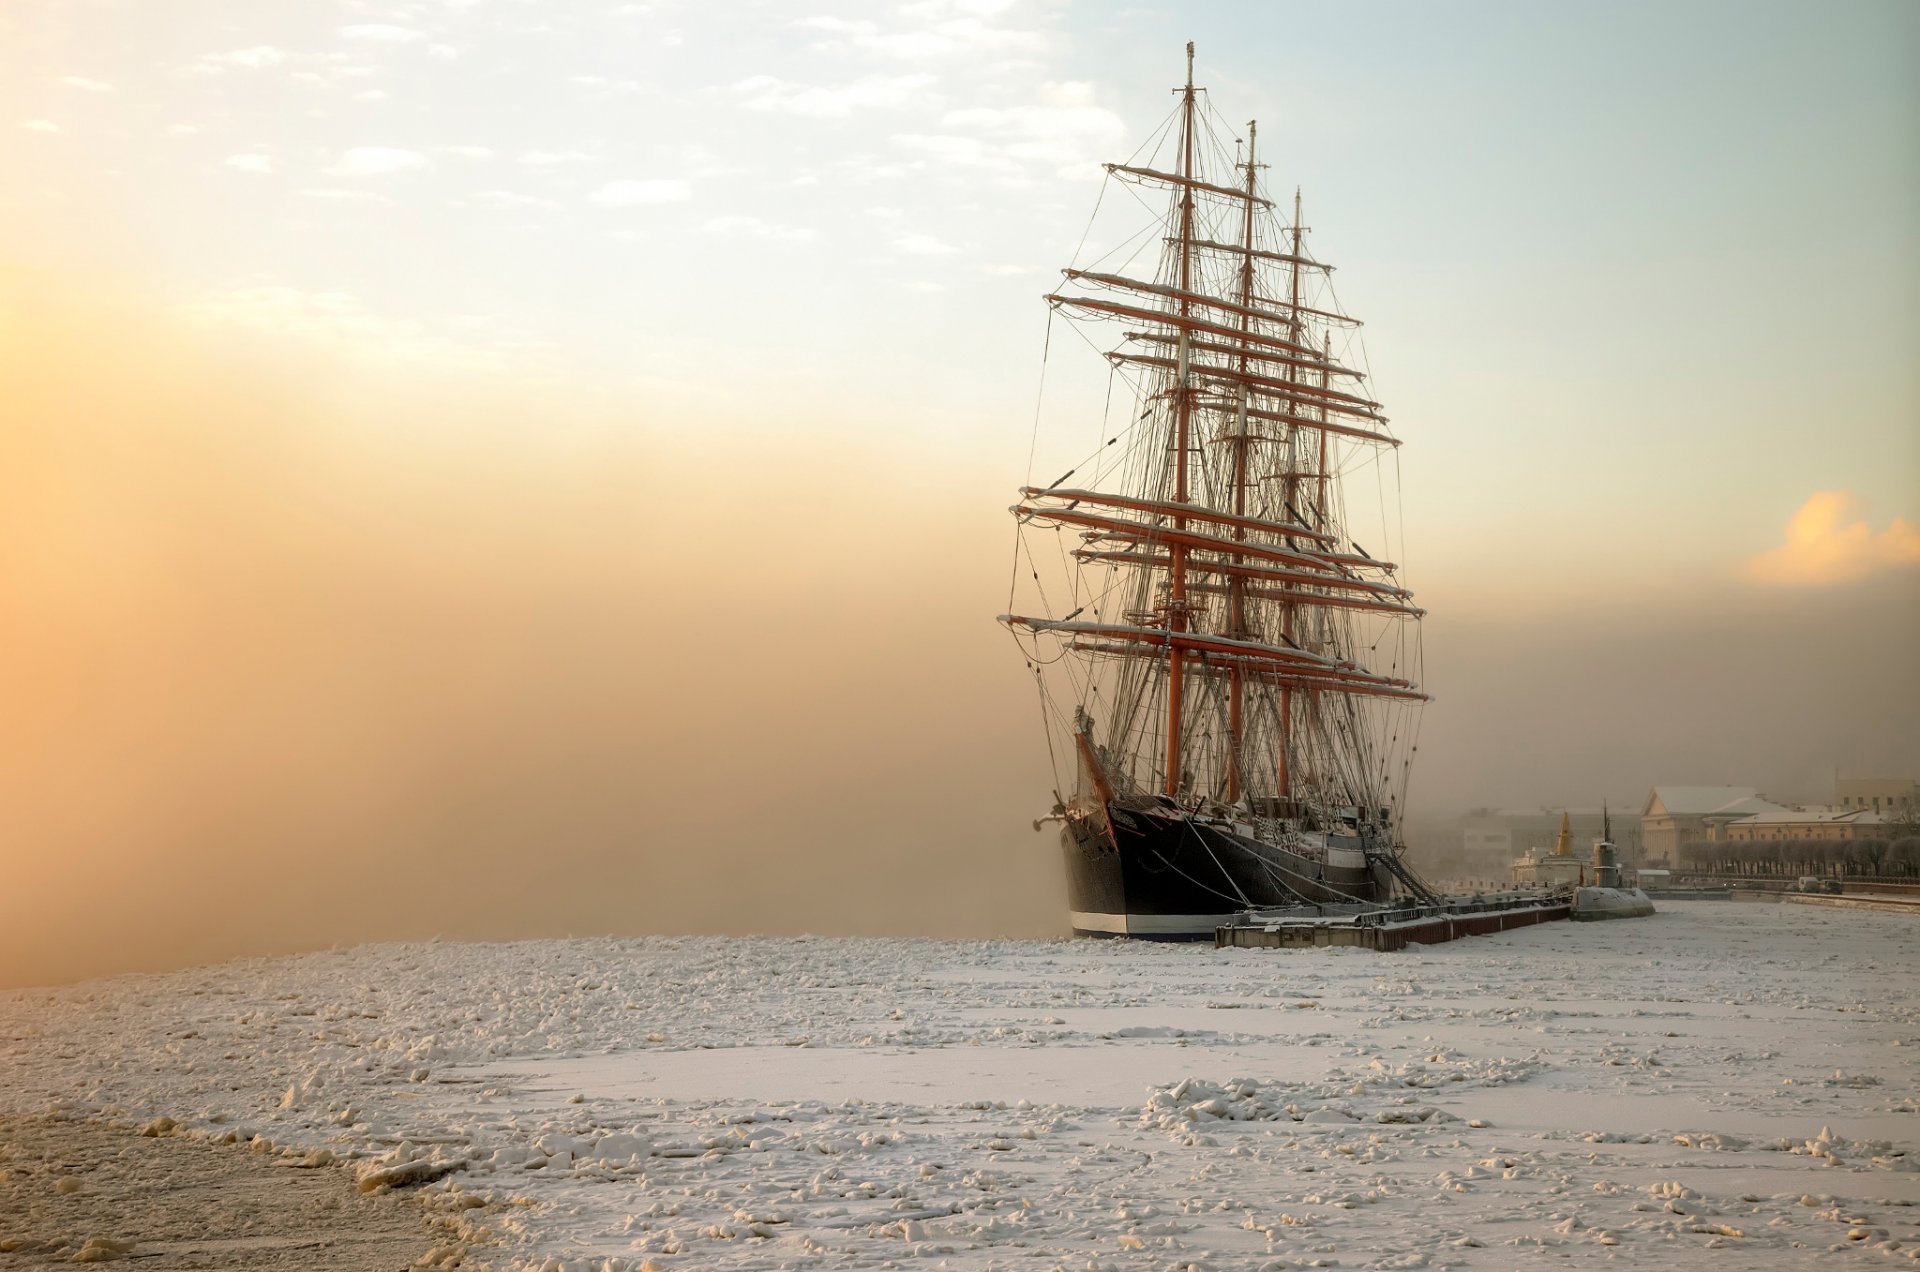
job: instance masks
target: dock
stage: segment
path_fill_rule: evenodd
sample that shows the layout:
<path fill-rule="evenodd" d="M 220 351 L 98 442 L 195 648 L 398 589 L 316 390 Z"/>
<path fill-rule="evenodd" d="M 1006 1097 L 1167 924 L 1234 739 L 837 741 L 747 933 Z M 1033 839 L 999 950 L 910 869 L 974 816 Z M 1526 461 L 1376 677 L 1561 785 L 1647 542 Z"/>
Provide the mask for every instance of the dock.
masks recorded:
<path fill-rule="evenodd" d="M 1465 937 L 1489 934 L 1571 917 L 1572 903 L 1568 896 L 1507 898 L 1382 909 L 1357 909 L 1343 913 L 1326 913 L 1333 907 L 1297 907 L 1289 910 L 1248 912 L 1215 929 L 1215 947 L 1295 949 L 1346 946 L 1394 952 L 1413 944 L 1430 945 Z"/>
<path fill-rule="evenodd" d="M 1806 894 L 1782 891 L 1742 890 L 1736 893 L 1737 899 L 1751 902 L 1778 903 L 1920 915 L 1920 896 L 1880 893 Z"/>

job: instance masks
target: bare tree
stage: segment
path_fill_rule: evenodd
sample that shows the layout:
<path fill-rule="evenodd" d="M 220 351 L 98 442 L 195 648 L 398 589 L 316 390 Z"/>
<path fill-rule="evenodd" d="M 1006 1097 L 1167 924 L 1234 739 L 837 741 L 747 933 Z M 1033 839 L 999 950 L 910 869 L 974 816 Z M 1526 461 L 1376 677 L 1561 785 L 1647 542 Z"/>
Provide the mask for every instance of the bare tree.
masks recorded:
<path fill-rule="evenodd" d="M 1903 877 L 1911 877 L 1920 871 L 1920 835 L 1902 835 L 1893 840 L 1889 848 L 1889 856 L 1892 867 Z"/>

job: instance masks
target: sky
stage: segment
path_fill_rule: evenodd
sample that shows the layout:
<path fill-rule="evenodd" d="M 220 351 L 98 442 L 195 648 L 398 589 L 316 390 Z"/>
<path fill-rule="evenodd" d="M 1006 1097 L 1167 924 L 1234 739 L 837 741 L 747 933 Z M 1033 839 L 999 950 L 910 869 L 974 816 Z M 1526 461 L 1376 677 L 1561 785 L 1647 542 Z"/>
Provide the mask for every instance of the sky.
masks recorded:
<path fill-rule="evenodd" d="M 1050 804 L 1038 712 L 998 613 L 1041 380 L 1046 291 L 1081 247 L 1106 161 L 1126 159 L 1167 115 L 1188 38 L 1215 108 L 1258 121 L 1270 190 L 1303 189 L 1312 251 L 1334 264 L 1398 435 L 1408 578 L 1427 607 L 1428 708 L 1411 800 L 1436 816 L 1479 804 L 1636 802 L 1651 781 L 1730 781 L 1815 800 L 1834 771 L 1920 776 L 1920 248 L 1920 12 L 1905 4 L 891 4 L 247 3 L 17 0 L 0 12 L 0 608 L 9 720 L 0 727 L 0 984 L 373 937 L 653 930 L 1059 931 L 1057 867 L 1026 823 Z M 1047 414 L 1099 410 L 1091 352 L 1051 345 Z"/>

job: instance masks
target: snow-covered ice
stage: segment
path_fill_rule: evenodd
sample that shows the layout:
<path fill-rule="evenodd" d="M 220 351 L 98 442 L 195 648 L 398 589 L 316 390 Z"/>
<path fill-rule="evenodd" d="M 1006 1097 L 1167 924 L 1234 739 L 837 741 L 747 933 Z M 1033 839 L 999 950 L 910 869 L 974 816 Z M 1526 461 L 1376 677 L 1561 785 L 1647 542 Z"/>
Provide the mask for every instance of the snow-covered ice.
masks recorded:
<path fill-rule="evenodd" d="M 473 1260 L 501 1268 L 1507 1268 L 1545 1258 L 1750 1269 L 1920 1261 L 1920 1174 L 1913 1150 L 1920 1113 L 1920 924 L 1902 915 L 1707 902 L 1665 904 L 1657 917 L 1607 925 L 1556 923 L 1392 955 L 1342 948 L 1282 952 L 1118 943 L 679 938 L 382 946 L 0 994 L 0 1112 L 85 1111 L 160 1134 L 226 1139 L 313 1164 L 347 1163 L 365 1189 L 416 1188 Z"/>

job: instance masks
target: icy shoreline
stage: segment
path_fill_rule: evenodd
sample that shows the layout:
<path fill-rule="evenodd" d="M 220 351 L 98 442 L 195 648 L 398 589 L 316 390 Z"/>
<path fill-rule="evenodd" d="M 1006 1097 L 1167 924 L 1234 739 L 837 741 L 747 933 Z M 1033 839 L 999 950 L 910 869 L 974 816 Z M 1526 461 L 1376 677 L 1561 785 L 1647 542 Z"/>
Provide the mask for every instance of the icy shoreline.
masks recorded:
<path fill-rule="evenodd" d="M 502 1268 L 845 1268 L 924 1258 L 949 1267 L 1507 1267 L 1530 1252 L 1664 1264 L 1684 1250 L 1731 1268 L 1796 1267 L 1866 1251 L 1918 1260 L 1920 1029 L 1913 920 L 1907 916 L 1677 903 L 1636 924 L 1550 925 L 1393 955 L 1342 949 L 1278 952 L 1107 943 L 675 938 L 378 947 L 0 994 L 0 1112 L 68 1110 L 355 1167 L 366 1186 L 424 1187 L 480 1260 Z"/>

